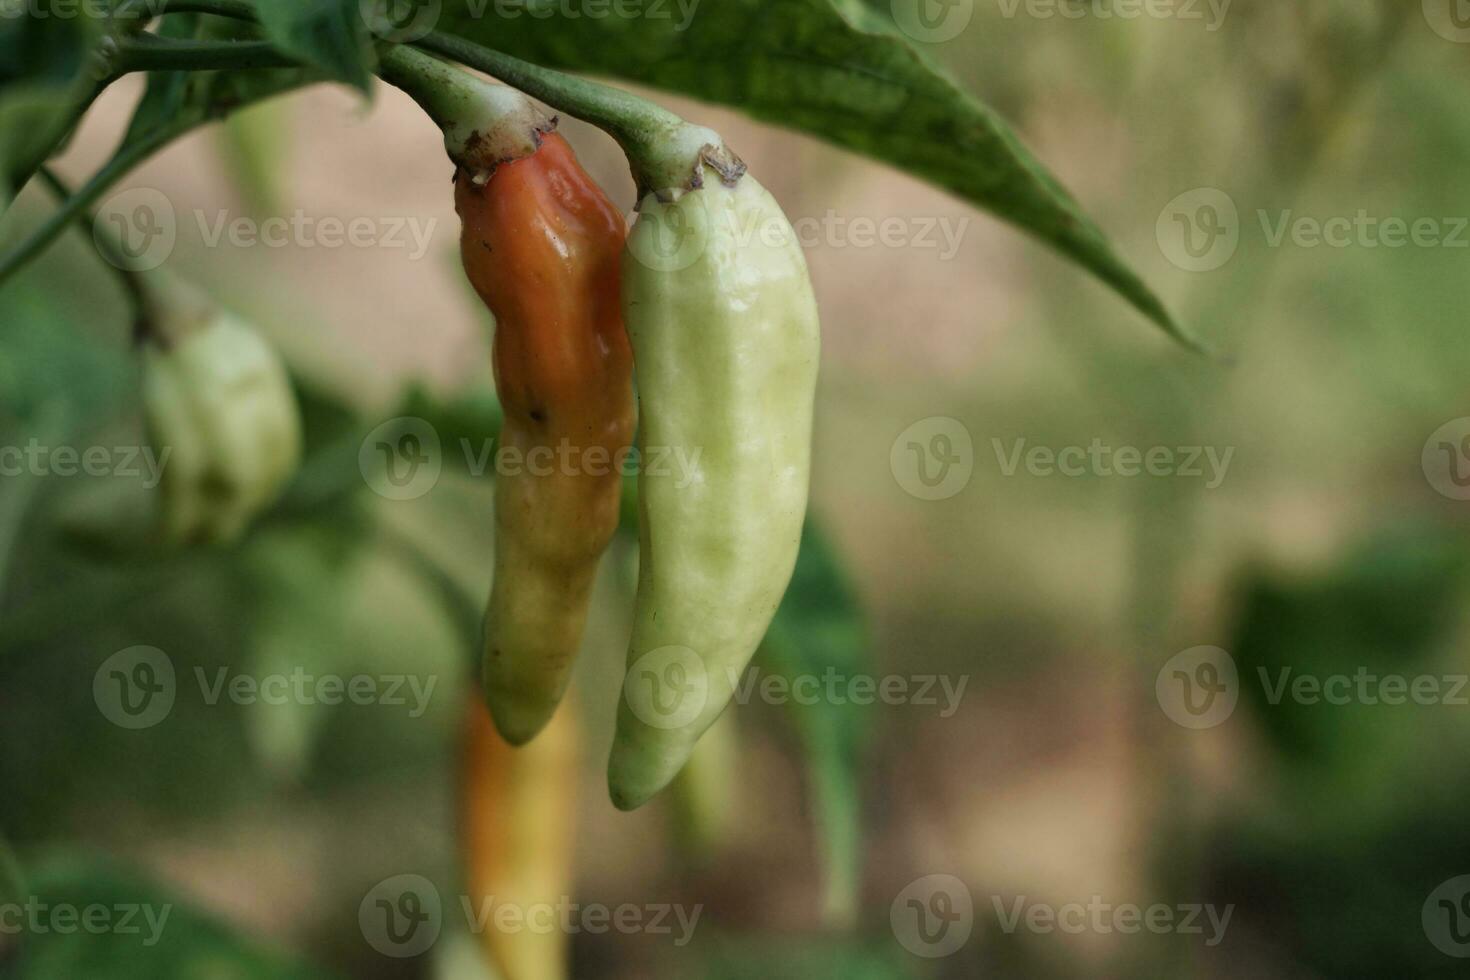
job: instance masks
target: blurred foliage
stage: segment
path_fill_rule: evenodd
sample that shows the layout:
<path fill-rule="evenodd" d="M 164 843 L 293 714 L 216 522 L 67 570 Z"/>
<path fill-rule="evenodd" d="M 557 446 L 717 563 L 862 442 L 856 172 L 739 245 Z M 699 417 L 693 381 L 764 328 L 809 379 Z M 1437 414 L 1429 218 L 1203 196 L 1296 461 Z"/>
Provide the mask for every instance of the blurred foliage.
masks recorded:
<path fill-rule="evenodd" d="M 1458 827 L 1470 794 L 1470 776 L 1456 762 L 1470 747 L 1464 662 L 1454 649 L 1464 623 L 1465 574 L 1470 563 L 1470 540 L 1463 529 L 1419 523 L 1387 525 L 1331 566 L 1288 575 L 1259 568 L 1244 580 L 1232 646 L 1251 719 L 1265 737 L 1266 763 L 1275 771 L 1261 797 L 1243 800 L 1207 842 L 1205 876 L 1216 902 L 1236 902 L 1239 926 L 1317 975 L 1336 977 L 1459 976 L 1464 969 L 1428 943 L 1419 923 L 1419 908 L 1438 884 L 1470 864 L 1470 841 Z M 1289 683 L 1303 676 L 1319 680 L 1346 675 L 1356 687 L 1294 696 Z M 1415 679 L 1433 682 L 1432 704 L 1414 702 Z M 1383 678 L 1401 678 L 1405 690 L 1379 689 Z M 1382 703 L 1384 692 L 1402 703 Z"/>
<path fill-rule="evenodd" d="M 0 138 L 0 211 L 5 208 L 43 160 L 50 155 L 68 134 L 80 110 L 89 102 L 95 85 L 89 76 L 90 52 L 99 36 L 98 24 L 93 18 L 55 15 L 66 8 L 50 0 L 37 0 L 28 8 L 46 16 L 15 16 L 9 11 L 0 21 Z"/>
<path fill-rule="evenodd" d="M 15 980 L 56 980 L 63 977 L 93 980 L 152 980 L 165 977 L 189 978 L 228 977 L 232 980 L 326 980 L 331 974 L 305 967 L 238 935 L 157 886 L 101 862 L 74 856 L 42 858 L 36 866 L 26 913 L 39 916 L 43 926 L 25 932 L 24 941 L 11 955 L 0 974 Z M 117 928 L 96 929 L 98 914 Z"/>
<path fill-rule="evenodd" d="M 1432 888 L 1470 866 L 1459 816 L 1470 797 L 1461 765 L 1470 737 L 1457 706 L 1273 703 L 1259 675 L 1465 675 L 1465 506 L 1428 487 L 1417 457 L 1427 433 L 1465 410 L 1470 292 L 1462 249 L 1271 247 L 1259 216 L 1470 215 L 1470 189 L 1457 175 L 1470 146 L 1463 50 L 1428 31 L 1415 4 L 1337 0 L 1309 5 L 1235 4 L 1217 35 L 1181 22 L 1011 17 L 980 4 L 963 39 L 908 54 L 879 21 L 889 3 L 784 4 L 775 15 L 735 2 L 709 22 L 750 28 L 670 39 L 660 25 L 583 22 L 573 33 L 605 40 L 574 51 L 528 16 L 505 35 L 517 50 L 778 113 L 788 78 L 817 78 L 799 127 L 904 84 L 868 66 L 830 86 L 830 50 L 813 62 L 777 44 L 781 10 L 843 20 L 842 45 L 910 71 L 940 62 L 1022 130 L 1192 322 L 1239 353 L 1230 371 L 1159 357 L 1127 312 L 1034 251 L 986 239 L 929 283 L 833 276 L 813 517 L 795 580 L 758 663 L 772 673 L 953 671 L 973 679 L 962 713 L 938 726 L 908 712 L 825 704 L 790 711 L 791 731 L 742 730 L 743 797 L 810 813 L 811 823 L 734 827 L 728 866 L 689 877 L 691 857 L 664 847 L 660 811 L 619 822 L 590 799 L 592 851 L 629 851 L 587 873 L 604 895 L 664 899 L 676 886 L 710 907 L 695 946 L 655 956 L 606 936 L 577 937 L 579 976 L 753 977 L 1446 976 L 1464 971 L 1426 940 L 1419 913 Z M 455 451 L 428 501 L 388 502 L 367 491 L 357 460 L 365 432 L 394 414 L 428 419 L 446 447 L 482 443 L 500 427 L 492 391 L 413 384 L 373 413 L 301 373 L 309 458 L 283 500 L 236 549 L 175 553 L 144 549 L 153 497 L 136 479 L 4 477 L 0 503 L 0 826 L 22 855 L 62 849 L 28 867 L 26 889 L 72 901 L 160 895 L 156 888 L 77 856 L 97 848 L 211 887 L 233 882 L 211 859 L 250 869 L 243 904 L 264 916 L 285 883 L 302 904 L 277 920 L 293 942 L 356 976 L 421 976 L 427 964 L 390 961 L 363 948 L 354 904 L 373 877 L 453 862 L 448 786 L 460 698 L 472 688 L 488 541 L 489 484 Z M 43 261 L 0 289 L 0 444 L 138 445 L 142 439 L 125 296 L 81 235 L 69 234 Z M 65 134 L 43 124 L 84 101 L 85 21 L 0 19 L 0 198 Z M 1011 886 L 1064 902 L 1110 887 L 1126 898 L 1235 903 L 1225 945 L 1201 951 L 1177 936 L 1071 945 L 1056 936 L 989 929 L 987 895 Z M 155 960 L 90 939 L 33 944 L 24 977 L 189 975 L 312 976 L 180 906 Z M 991 437 L 1043 445 L 1211 445 L 1238 449 L 1228 481 L 1209 492 L 1186 480 L 1000 478 L 990 461 Z M 326 673 L 414 672 L 441 680 L 425 720 L 388 707 L 205 705 L 193 678 L 297 668 Z M 940 868 L 973 879 L 979 922 L 964 952 L 934 963 L 907 954 L 887 929 L 888 902 L 905 881 Z M 959 417 L 975 435 L 975 479 L 955 500 L 919 505 L 896 489 L 882 457 L 903 419 Z M 1161 658 L 1204 641 L 1227 647 L 1239 666 L 1243 700 L 1227 725 L 1188 733 L 1159 716 L 1151 688 Z M 166 650 L 190 693 L 156 729 L 125 733 L 98 713 L 91 680 L 107 655 L 142 642 Z M 1240 208 L 1240 251 L 1212 274 L 1186 274 L 1165 262 L 1151 224 L 1164 201 L 1196 186 L 1219 186 Z M 804 144 L 797 155 L 823 206 L 886 208 L 912 191 Z M 318 54 L 317 31 L 350 81 L 360 29 L 336 4 L 273 3 L 268 30 Z M 215 83 L 158 75 L 134 124 L 144 127 L 251 89 L 235 72 Z M 7 245 L 52 206 L 31 194 L 0 225 Z M 248 151 L 246 187 L 271 187 L 270 138 Z M 894 288 L 909 290 L 889 323 L 863 319 Z M 765 71 L 731 75 L 744 46 L 760 51 Z M 265 280 L 228 286 L 233 295 L 290 293 Z M 872 116 L 848 119 L 844 144 L 861 144 Z M 807 849 L 817 850 L 822 880 L 802 881 Z M 937 74 L 905 97 L 945 89 Z M 637 520 L 631 481 L 624 522 Z"/>
<path fill-rule="evenodd" d="M 1333 695 L 1354 699 L 1353 704 L 1305 703 L 1290 696 L 1291 682 L 1301 676 L 1320 678 L 1340 674 L 1345 664 L 1369 677 L 1421 675 L 1432 671 L 1444 659 L 1452 628 L 1461 622 L 1465 570 L 1470 563 L 1470 540 L 1452 530 L 1431 526 L 1387 529 L 1337 566 L 1308 577 L 1286 578 L 1262 570 L 1246 580 L 1239 618 L 1230 648 L 1243 678 L 1242 690 L 1276 753 L 1291 765 L 1347 776 L 1377 754 L 1375 750 L 1423 706 L 1362 703 L 1351 689 Z"/>
<path fill-rule="evenodd" d="M 793 578 L 755 663 L 791 680 L 801 677 L 825 678 L 830 672 L 841 679 L 872 675 L 870 645 L 857 596 L 840 565 L 833 545 L 812 518 L 803 529 L 802 544 Z M 865 725 L 861 708 L 849 701 L 820 699 L 810 706 L 793 701 L 791 715 L 810 761 L 808 780 L 818 816 L 817 839 L 823 857 L 826 880 L 826 915 L 835 925 L 849 924 L 856 914 L 862 863 L 858 778 L 862 765 Z"/>

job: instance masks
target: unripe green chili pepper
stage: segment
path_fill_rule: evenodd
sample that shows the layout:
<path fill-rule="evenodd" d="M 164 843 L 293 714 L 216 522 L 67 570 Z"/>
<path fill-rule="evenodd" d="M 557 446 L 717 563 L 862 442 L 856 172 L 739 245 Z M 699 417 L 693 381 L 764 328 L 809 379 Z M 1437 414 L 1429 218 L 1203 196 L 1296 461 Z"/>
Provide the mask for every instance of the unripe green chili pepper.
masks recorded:
<path fill-rule="evenodd" d="M 301 448 L 300 415 L 289 378 L 275 351 L 243 320 L 214 306 L 190 288 L 156 274 L 149 287 L 151 313 L 143 346 L 143 400 L 150 430 L 161 455 L 164 533 L 174 542 L 227 542 L 240 536 L 251 518 L 274 500 L 299 463 Z"/>
<path fill-rule="evenodd" d="M 688 179 L 644 195 L 624 261 L 623 302 L 636 365 L 641 419 L 639 485 L 641 552 L 635 619 L 609 772 L 611 800 L 621 809 L 636 808 L 665 786 L 687 761 L 697 740 L 729 704 L 736 683 L 764 635 L 793 573 L 807 504 L 813 407 L 819 352 L 819 319 L 806 264 L 793 230 L 775 200 L 708 131 L 689 127 L 683 136 L 695 150 L 686 171 L 675 157 L 663 173 Z"/>

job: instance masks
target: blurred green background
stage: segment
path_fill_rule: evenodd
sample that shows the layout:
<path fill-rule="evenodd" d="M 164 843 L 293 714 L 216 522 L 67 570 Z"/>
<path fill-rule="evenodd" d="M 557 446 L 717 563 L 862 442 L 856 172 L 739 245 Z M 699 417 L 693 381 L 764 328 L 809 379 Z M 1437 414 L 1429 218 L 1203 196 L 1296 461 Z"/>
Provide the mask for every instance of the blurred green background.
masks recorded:
<path fill-rule="evenodd" d="M 573 694 L 582 725 L 575 901 L 704 906 L 692 943 L 652 934 L 580 934 L 571 938 L 575 977 L 1431 977 L 1461 975 L 1463 886 L 1440 906 L 1441 887 L 1470 870 L 1468 767 L 1467 505 L 1441 458 L 1464 465 L 1470 399 L 1470 186 L 1459 167 L 1470 152 L 1470 51 L 1415 3 L 1234 4 L 1221 18 L 1036 16 L 1022 3 L 976 3 L 971 26 L 933 55 L 1010 121 L 1186 323 L 1224 354 L 1216 363 L 1183 354 L 1102 286 L 1029 239 L 914 179 L 725 110 L 659 97 L 723 132 L 798 223 L 825 229 L 807 249 L 825 326 L 812 511 L 837 568 L 797 579 L 787 623 L 759 662 L 766 671 L 964 679 L 957 711 L 921 703 L 736 707 L 725 816 L 713 838 L 687 832 L 688 809 L 671 796 L 626 816 L 607 802 L 602 773 L 620 681 L 634 543 L 624 537 L 609 556 Z M 410 871 L 455 888 L 454 767 L 491 549 L 490 486 L 449 449 L 433 492 L 400 502 L 373 493 L 357 465 L 365 434 L 402 414 L 430 419 L 448 447 L 494 433 L 487 320 L 460 274 L 448 169 L 434 129 L 399 93 L 383 89 L 370 107 L 342 88 L 315 88 L 169 148 L 121 185 L 162 190 L 178 218 L 170 263 L 256 322 L 288 355 L 308 412 L 309 462 L 283 502 L 237 548 L 182 554 L 119 546 L 118 529 L 146 530 L 148 492 L 120 477 L 0 476 L 0 826 L 33 890 L 63 896 L 168 894 L 202 920 L 180 962 L 197 977 L 281 976 L 292 958 L 306 976 L 467 976 L 448 953 L 393 960 L 364 943 L 357 907 L 374 883 Z M 80 231 L 0 292 L 0 444 L 136 447 L 143 439 L 124 293 Z M 192 678 L 230 672 L 406 673 L 438 680 L 422 717 L 400 706 L 208 705 Z M 209 246 L 199 221 L 293 215 L 433 222 L 429 249 Z M 141 644 L 165 650 L 181 677 L 177 703 L 161 725 L 124 731 L 99 712 L 92 679 L 112 654 Z M 1229 461 L 1219 479 L 1011 467 L 1018 440 L 1026 447 L 1199 447 Z M 1093 904 L 1231 909 L 1222 937 L 1179 930 L 1008 928 L 1015 903 L 1053 908 Z M 970 938 L 949 956 L 917 956 L 900 900 L 927 875 L 954 875 L 971 894 Z M 962 488 L 940 501 L 916 495 L 894 443 L 951 418 L 970 440 Z M 1200 646 L 1226 651 L 1234 709 L 1203 728 L 1176 723 L 1171 657 Z M 1436 678 L 1434 704 L 1326 703 L 1272 693 L 1286 676 Z M 117 141 L 141 86 L 121 83 L 103 97 L 57 169 L 84 179 Z M 8 962 L 25 976 L 130 976 L 130 956 L 53 941 Z M 634 194 L 617 149 L 595 130 L 565 124 L 585 163 L 623 207 Z M 903 220 L 904 243 L 862 245 L 832 232 L 833 219 Z M 1382 221 L 1431 219 L 1436 239 L 1392 245 Z M 53 201 L 32 185 L 6 235 L 43 220 Z M 1191 258 L 1192 246 L 1217 216 L 1239 241 Z M 962 232 L 952 255 L 912 236 L 941 222 Z M 1312 243 L 1310 222 L 1356 225 L 1340 244 Z"/>

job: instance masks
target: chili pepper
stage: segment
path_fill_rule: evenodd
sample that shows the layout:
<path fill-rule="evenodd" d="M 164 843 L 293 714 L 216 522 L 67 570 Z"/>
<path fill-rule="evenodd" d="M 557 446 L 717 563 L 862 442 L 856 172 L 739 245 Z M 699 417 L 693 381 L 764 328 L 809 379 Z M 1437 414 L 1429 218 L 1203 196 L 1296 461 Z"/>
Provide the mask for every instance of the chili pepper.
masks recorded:
<path fill-rule="evenodd" d="M 175 542 L 226 542 L 239 537 L 251 518 L 274 500 L 299 463 L 302 444 L 299 411 L 289 378 L 275 351 L 243 320 L 214 306 L 191 288 L 155 273 L 149 284 L 149 329 L 143 340 L 143 399 L 148 423 L 162 462 L 163 525 L 166 535 Z"/>
<path fill-rule="evenodd" d="M 634 423 L 630 351 L 619 302 L 619 271 L 626 226 L 621 214 L 578 163 L 571 146 L 551 132 L 533 154 L 498 166 L 490 174 L 461 167 L 456 178 L 456 206 L 462 220 L 462 261 L 470 281 L 496 318 L 492 361 L 505 417 L 497 454 L 495 570 L 485 624 L 483 676 L 487 701 L 499 730 L 512 745 L 526 743 L 546 724 L 564 693 L 582 636 L 598 561 L 619 525 L 620 463 L 631 445 Z"/>
<path fill-rule="evenodd" d="M 609 788 L 614 805 L 636 808 L 665 786 L 686 762 L 697 740 L 723 711 L 782 599 L 797 557 L 808 492 L 813 405 L 819 352 L 819 320 L 806 264 L 792 227 L 771 195 L 721 146 L 708 142 L 697 151 L 685 185 L 645 193 L 624 261 L 623 302 L 636 365 L 641 416 L 639 485 L 641 561 L 628 668 L 609 765 Z M 712 133 L 689 127 L 697 142 Z M 655 468 L 655 458 L 678 464 Z"/>
<path fill-rule="evenodd" d="M 464 726 L 461 786 L 462 844 L 468 894 L 476 920 L 485 922 L 478 939 L 503 980 L 564 980 L 567 975 L 567 934 L 559 928 L 499 929 L 491 902 L 525 909 L 558 905 L 571 890 L 577 775 L 576 756 L 577 722 L 573 711 L 562 710 L 536 743 L 516 752 L 497 734 L 479 697 L 469 707 Z"/>

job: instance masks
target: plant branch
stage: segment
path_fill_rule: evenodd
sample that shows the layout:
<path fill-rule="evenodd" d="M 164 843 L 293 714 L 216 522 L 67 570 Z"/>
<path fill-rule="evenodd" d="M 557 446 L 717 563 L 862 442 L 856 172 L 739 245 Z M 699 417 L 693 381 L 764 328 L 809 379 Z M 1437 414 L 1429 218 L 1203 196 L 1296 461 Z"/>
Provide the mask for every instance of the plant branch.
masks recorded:
<path fill-rule="evenodd" d="M 182 70 L 236 70 L 299 67 L 300 61 L 282 53 L 270 42 L 260 41 L 213 42 L 203 41 L 170 41 L 144 35 L 136 38 L 117 41 L 117 54 L 112 73 L 113 78 L 132 72 Z"/>
<path fill-rule="evenodd" d="M 122 0 L 113 13 L 114 20 L 128 20 L 142 17 L 147 19 L 173 13 L 203 13 L 245 20 L 256 20 L 257 16 L 253 5 L 245 0 L 161 0 Z"/>
<path fill-rule="evenodd" d="M 78 226 L 92 237 L 104 261 L 114 269 L 134 309 L 134 327 L 135 333 L 148 316 L 149 301 L 147 292 L 137 272 L 131 269 L 120 244 L 97 225 L 94 215 L 84 209 L 76 213 L 75 218 Z M 62 205 L 76 195 L 49 167 L 43 166 L 38 171 L 39 176 L 52 190 Z"/>
<path fill-rule="evenodd" d="M 728 155 L 717 133 L 691 125 L 675 114 L 629 92 L 535 65 L 453 35 L 432 31 L 413 44 L 493 76 L 564 113 L 598 126 L 614 137 L 628 157 L 641 193 L 682 185 L 705 161 L 718 166 L 729 180 L 745 170 L 732 153 L 718 163 L 704 152 L 711 146 Z"/>
<path fill-rule="evenodd" d="M 196 118 L 185 115 L 159 127 L 124 146 L 77 193 L 66 200 L 42 226 L 0 261 L 0 283 L 4 282 L 20 268 L 39 255 L 75 220 L 94 204 L 108 188 L 148 157 L 201 122 Z"/>
<path fill-rule="evenodd" d="M 109 161 L 73 196 L 66 201 L 45 223 L 0 260 L 0 284 L 4 283 L 22 267 L 42 253 L 64 230 L 67 224 L 93 205 L 106 191 L 135 167 L 169 143 L 194 129 L 215 121 L 238 109 L 282 94 L 321 79 L 309 72 L 267 86 L 242 99 L 231 101 L 227 104 L 211 104 L 202 111 L 180 114 L 120 147 Z"/>

